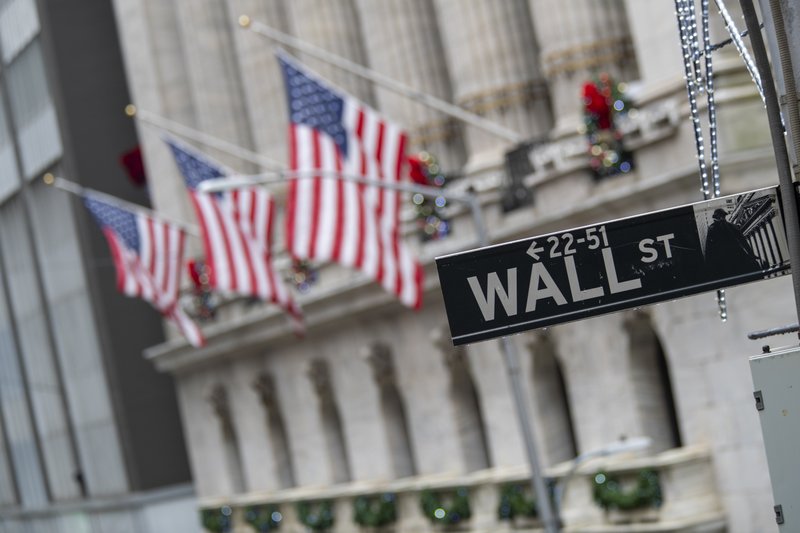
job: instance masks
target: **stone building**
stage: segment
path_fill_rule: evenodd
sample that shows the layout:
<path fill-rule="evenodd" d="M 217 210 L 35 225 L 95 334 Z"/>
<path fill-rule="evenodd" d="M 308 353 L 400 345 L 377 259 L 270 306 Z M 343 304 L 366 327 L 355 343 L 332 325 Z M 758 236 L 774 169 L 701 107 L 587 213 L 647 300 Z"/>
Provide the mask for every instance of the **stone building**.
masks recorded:
<path fill-rule="evenodd" d="M 44 184 L 40 177 L 48 171 L 89 187 L 99 188 L 132 201 L 147 202 L 146 192 L 132 183 L 118 159 L 138 145 L 135 129 L 119 110 L 129 100 L 113 9 L 102 2 L 71 3 L 28 0 L 0 1 L 0 283 L 0 532 L 176 531 L 194 524 L 194 498 L 172 379 L 141 358 L 141 350 L 164 339 L 159 319 L 144 302 L 121 298 L 115 288 L 112 261 L 102 234 L 76 199 Z"/>
<path fill-rule="evenodd" d="M 531 142 L 530 169 L 519 184 L 534 200 L 515 209 L 502 209 L 507 186 L 504 154 L 514 147 L 508 141 L 463 124 L 299 52 L 308 66 L 403 124 L 412 135 L 413 151 L 432 151 L 453 179 L 448 187 L 478 194 L 494 243 L 702 200 L 673 2 L 628 0 L 385 0 L 114 0 L 133 101 L 142 109 L 286 164 L 285 101 L 273 43 L 236 25 L 241 13 L 488 118 Z M 433 530 L 419 500 L 434 495 L 443 509 L 468 492 L 472 517 L 461 524 L 470 530 L 495 531 L 513 527 L 497 517 L 500 494 L 507 484 L 524 486 L 527 471 L 523 444 L 498 343 L 493 340 L 455 349 L 450 342 L 433 257 L 474 247 L 477 239 L 468 212 L 453 204 L 448 213 L 454 231 L 445 239 L 422 242 L 410 223 L 407 237 L 426 267 L 426 283 L 423 310 L 413 313 L 357 273 L 319 264 L 319 282 L 299 298 L 307 318 L 308 334 L 298 341 L 277 308 L 233 301 L 218 310 L 217 319 L 204 325 L 209 345 L 195 350 L 176 337 L 145 352 L 156 368 L 175 376 L 195 487 L 210 531 L 249 531 L 254 509 L 280 513 L 282 530 L 302 532 L 311 514 L 334 513 L 332 531 L 357 531 L 353 503 L 358 497 L 392 493 L 400 531 Z M 745 333 L 791 321 L 790 281 L 780 278 L 728 290 L 729 319 L 722 323 L 712 293 L 513 336 L 522 356 L 529 403 L 547 473 L 566 487 L 560 515 L 572 531 L 637 531 L 625 522 L 650 521 L 654 531 L 725 531 L 749 533 L 775 530 L 770 485 L 746 357 L 761 350 Z M 714 54 L 723 195 L 774 184 L 776 177 L 762 103 L 735 50 L 727 46 Z M 634 169 L 598 181 L 589 164 L 582 114 L 582 86 L 602 72 L 626 84 L 635 109 L 624 126 L 626 147 L 633 152 Z M 171 216 L 194 221 L 181 180 L 157 129 L 143 119 L 137 125 L 145 153 L 153 205 Z M 605 511 L 591 500 L 595 474 L 603 469 L 629 483 L 646 467 L 656 470 L 664 503 L 635 512 Z M 572 474 L 569 460 L 639 435 L 653 441 L 647 452 L 582 462 Z M 199 146 L 239 171 L 252 173 L 254 166 L 211 146 Z M 727 37 L 715 15 L 711 40 Z"/>

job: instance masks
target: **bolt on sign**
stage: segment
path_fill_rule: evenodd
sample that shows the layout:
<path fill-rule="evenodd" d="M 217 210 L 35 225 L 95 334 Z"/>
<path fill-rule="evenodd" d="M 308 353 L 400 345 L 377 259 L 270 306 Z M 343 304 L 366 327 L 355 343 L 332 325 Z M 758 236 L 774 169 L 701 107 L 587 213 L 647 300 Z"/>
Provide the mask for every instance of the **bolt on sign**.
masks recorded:
<path fill-rule="evenodd" d="M 439 257 L 436 261 L 453 343 L 459 345 L 677 298 L 789 273 L 789 257 L 777 186 L 636 216 Z"/>

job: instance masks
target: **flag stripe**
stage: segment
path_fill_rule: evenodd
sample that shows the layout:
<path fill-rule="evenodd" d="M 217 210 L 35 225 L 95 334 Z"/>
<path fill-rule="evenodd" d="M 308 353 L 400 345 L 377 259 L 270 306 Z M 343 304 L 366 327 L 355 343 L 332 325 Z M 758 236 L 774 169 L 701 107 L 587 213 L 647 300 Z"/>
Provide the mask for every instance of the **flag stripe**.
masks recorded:
<path fill-rule="evenodd" d="M 254 296 L 280 305 L 292 318 L 293 324 L 298 322 L 302 315 L 274 269 L 271 256 L 272 222 L 274 207 L 273 199 L 265 189 L 254 187 L 245 187 L 222 193 L 203 193 L 197 187 L 203 181 L 220 178 L 230 173 L 226 168 L 194 150 L 170 138 L 169 144 L 178 167 L 185 179 L 203 234 L 203 243 L 212 274 L 211 285 L 214 289 L 227 293 Z M 287 243 L 294 247 L 301 246 L 308 252 L 310 221 L 308 210 L 295 204 L 287 209 L 293 209 L 296 216 L 291 217 L 287 231 Z M 293 183 L 289 186 L 289 195 L 298 198 L 307 197 L 307 191 L 299 191 L 303 183 Z M 304 133 L 290 127 L 290 140 Z M 304 216 L 303 220 L 298 222 L 297 216 Z"/>
<path fill-rule="evenodd" d="M 341 180 L 331 183 L 328 172 L 342 172 L 385 183 L 397 183 L 408 179 L 405 163 L 406 136 L 400 128 L 354 98 L 330 86 L 294 61 L 279 55 L 288 96 L 290 121 L 289 138 L 289 161 L 291 170 L 313 173 L 313 179 L 295 179 L 289 187 L 286 227 L 288 247 L 293 256 L 303 259 L 332 260 L 361 270 L 410 307 L 418 307 L 423 272 L 402 241 L 400 227 L 401 193 L 387 188 Z M 336 157 L 331 157 L 330 151 L 335 151 Z"/>
<path fill-rule="evenodd" d="M 84 203 L 100 226 L 109 245 L 116 272 L 118 289 L 126 295 L 140 297 L 152 304 L 164 317 L 173 320 L 192 345 L 199 346 L 205 342 L 199 329 L 181 310 L 178 301 L 185 240 L 183 232 L 176 226 L 139 212 L 132 212 L 86 195 Z"/>

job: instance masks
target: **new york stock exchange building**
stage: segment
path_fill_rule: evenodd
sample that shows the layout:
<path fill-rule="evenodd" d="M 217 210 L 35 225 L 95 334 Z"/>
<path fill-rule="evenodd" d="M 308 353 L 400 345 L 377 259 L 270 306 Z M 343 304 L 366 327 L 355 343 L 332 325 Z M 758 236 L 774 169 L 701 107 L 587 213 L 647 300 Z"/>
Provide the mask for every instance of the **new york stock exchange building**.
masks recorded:
<path fill-rule="evenodd" d="M 407 133 L 405 149 L 417 182 L 443 194 L 381 192 L 378 210 L 395 209 L 401 222 L 396 240 L 419 264 L 421 302 L 411 304 L 385 281 L 402 269 L 381 264 L 381 276 L 341 261 L 297 257 L 286 250 L 329 246 L 322 222 L 335 208 L 324 194 L 340 185 L 320 176 L 295 187 L 274 180 L 264 186 L 275 202 L 273 256 L 275 272 L 301 310 L 304 331 L 300 335 L 284 305 L 214 291 L 201 238 L 187 242 L 196 276 L 185 283 L 182 307 L 201 327 L 207 343 L 197 349 L 168 323 L 168 340 L 145 351 L 145 358 L 174 377 L 201 522 L 208 532 L 315 531 L 534 531 L 542 528 L 531 486 L 526 448 L 499 339 L 453 345 L 434 258 L 479 247 L 481 235 L 469 205 L 452 198 L 475 197 L 490 244 L 497 244 L 697 202 L 716 185 L 712 158 L 717 158 L 722 196 L 776 185 L 777 178 L 766 116 L 759 93 L 735 45 L 714 48 L 711 99 L 706 70 L 696 71 L 689 44 L 704 42 L 702 13 L 678 23 L 675 2 L 630 0 L 174 0 L 113 0 L 153 207 L 171 218 L 198 225 L 195 209 L 164 131 L 236 174 L 255 175 L 298 167 L 297 158 L 327 157 L 307 147 L 328 134 L 339 153 L 359 148 L 337 134 L 349 111 L 320 92 L 323 83 L 371 107 Z M 727 531 L 738 533 L 776 531 L 769 475 L 747 358 L 762 350 L 746 333 L 792 322 L 791 281 L 787 276 L 731 287 L 719 302 L 714 291 L 515 334 L 510 338 L 519 356 L 525 406 L 536 435 L 538 454 L 563 527 L 569 531 Z M 277 42 L 263 35 L 274 29 L 467 112 L 480 126 L 358 76 L 311 52 L 285 45 L 276 60 Z M 756 201 L 722 210 L 759 257 L 780 254 L 777 231 Z M 286 98 L 294 83 L 321 106 L 318 117 L 300 113 Z M 709 16 L 711 44 L 730 38 L 722 17 L 713 4 Z M 318 132 L 301 147 L 297 129 L 311 125 Z M 744 29 L 738 2 L 728 2 L 731 20 Z M 648 250 L 677 250 L 667 235 Z M 302 217 L 321 227 L 302 236 Z M 286 208 L 304 190 L 312 200 Z M 565 299 L 590 287 L 559 289 Z M 709 135 L 709 106 L 719 127 Z M 697 151 L 708 163 L 700 177 Z M 497 290 L 497 311 L 508 295 Z"/>

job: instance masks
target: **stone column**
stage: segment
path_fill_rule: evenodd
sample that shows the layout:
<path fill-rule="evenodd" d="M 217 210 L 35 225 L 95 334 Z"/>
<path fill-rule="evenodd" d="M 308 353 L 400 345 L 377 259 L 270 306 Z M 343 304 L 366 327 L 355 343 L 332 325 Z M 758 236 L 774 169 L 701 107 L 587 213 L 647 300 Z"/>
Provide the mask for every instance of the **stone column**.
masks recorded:
<path fill-rule="evenodd" d="M 231 31 L 241 31 L 236 20 L 230 18 L 224 0 L 176 0 L 179 29 L 183 45 L 191 92 L 195 107 L 196 127 L 206 133 L 246 148 L 253 148 L 238 60 Z M 254 170 L 252 165 L 246 164 L 234 157 L 209 149 L 204 150 L 213 157 L 218 158 L 236 170 L 245 171 Z"/>
<path fill-rule="evenodd" d="M 287 3 L 290 18 L 290 23 L 294 30 L 296 37 L 347 59 L 363 65 L 367 64 L 361 33 L 359 17 L 353 0 L 293 0 Z M 371 83 L 324 62 L 302 54 L 297 54 L 302 63 L 365 103 L 375 106 L 375 99 Z"/>
<path fill-rule="evenodd" d="M 386 435 L 394 477 L 399 478 L 411 476 L 415 474 L 417 470 L 414 458 L 405 407 L 397 383 L 391 351 L 388 345 L 376 343 L 366 347 L 363 351 L 363 356 L 369 364 L 373 372 L 373 376 L 380 392 L 380 407 L 381 417 L 385 427 Z"/>
<path fill-rule="evenodd" d="M 464 459 L 464 467 L 468 472 L 487 468 L 491 466 L 490 453 L 479 395 L 472 377 L 466 351 L 462 346 L 454 347 L 443 328 L 436 328 L 431 333 L 432 342 L 441 353 L 448 369 L 450 398 L 455 416 L 456 427 Z"/>
<path fill-rule="evenodd" d="M 527 3 L 523 0 L 475 0 L 468 2 L 457 0 L 435 0 L 442 35 L 456 102 L 468 109 L 520 133 L 524 137 L 542 137 L 549 131 L 551 124 L 550 108 L 546 88 L 538 62 L 538 49 Z M 477 165 L 488 156 L 495 164 L 499 150 L 508 147 L 508 141 L 469 126 L 466 131 L 470 163 Z"/>
<path fill-rule="evenodd" d="M 566 387 L 556 349 L 550 334 L 540 330 L 531 335 L 525 345 L 531 357 L 530 380 L 530 389 L 533 399 L 532 417 L 538 425 L 536 434 L 539 440 L 542 459 L 545 465 L 553 465 L 573 458 L 576 454 L 569 402 L 566 392 Z"/>
<path fill-rule="evenodd" d="M 262 373 L 253 381 L 252 385 L 259 397 L 265 411 L 266 423 L 269 433 L 270 445 L 272 450 L 273 474 L 280 488 L 294 487 L 296 483 L 292 456 L 281 407 L 272 375 Z"/>
<path fill-rule="evenodd" d="M 243 467 L 237 434 L 227 392 L 222 385 L 216 384 L 206 398 L 218 420 L 221 433 L 224 458 L 231 489 L 233 493 L 243 492 L 245 487 Z"/>
<path fill-rule="evenodd" d="M 331 483 L 342 483 L 352 480 L 352 473 L 341 417 L 334 393 L 329 370 L 327 363 L 319 358 L 311 361 L 308 367 L 307 374 L 316 391 L 319 403 L 320 416 L 331 472 Z"/>
<path fill-rule="evenodd" d="M 252 31 L 239 28 L 233 30 L 234 41 L 241 72 L 244 94 L 250 119 L 251 133 L 256 150 L 279 163 L 285 163 L 287 159 L 287 106 L 282 75 L 275 54 L 277 48 L 275 43 Z M 257 21 L 286 33 L 290 33 L 286 4 L 283 0 L 231 0 L 227 3 L 229 19 L 235 21 L 243 14 L 248 15 L 253 21 Z"/>
<path fill-rule="evenodd" d="M 556 0 L 529 0 L 534 23 L 540 43 L 541 62 L 550 87 L 556 119 L 556 128 L 559 133 L 572 130 L 582 123 L 582 85 L 596 73 L 608 73 L 617 81 L 629 81 L 639 78 L 628 25 L 624 0 L 574 0 L 567 2 Z"/>
<path fill-rule="evenodd" d="M 390 0 L 379 2 L 368 0 L 357 0 L 370 67 L 377 71 L 416 89 L 446 101 L 452 101 L 453 95 L 442 42 L 438 29 L 437 16 L 433 5 L 427 0 Z M 375 92 L 380 110 L 389 118 L 397 122 L 410 133 L 410 152 L 428 151 L 437 157 L 445 172 L 457 171 L 464 163 L 465 157 L 461 123 L 428 107 L 414 102 L 410 99 L 375 85 Z"/>

